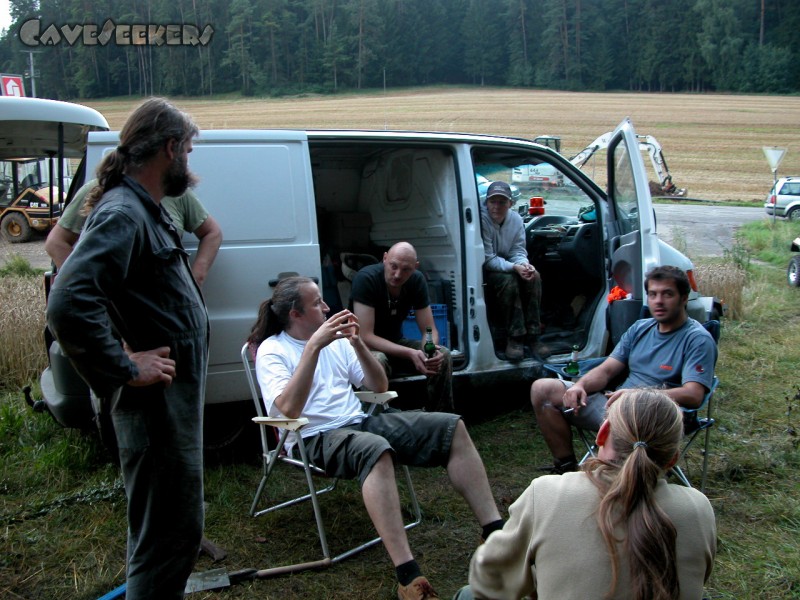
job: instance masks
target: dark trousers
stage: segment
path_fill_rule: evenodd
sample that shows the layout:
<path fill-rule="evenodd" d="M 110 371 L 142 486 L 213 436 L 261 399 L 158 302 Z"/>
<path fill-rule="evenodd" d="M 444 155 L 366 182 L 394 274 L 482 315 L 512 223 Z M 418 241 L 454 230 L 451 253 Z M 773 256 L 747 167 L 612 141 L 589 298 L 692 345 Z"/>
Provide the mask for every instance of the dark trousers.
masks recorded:
<path fill-rule="evenodd" d="M 183 599 L 186 582 L 198 556 L 203 530 L 203 481 L 202 418 L 206 365 L 206 356 L 195 357 L 194 364 L 186 364 L 194 352 L 186 351 L 177 356 L 179 375 L 167 389 L 159 385 L 142 388 L 124 387 L 112 405 L 111 416 L 117 438 L 120 461 L 128 503 L 127 580 L 126 596 L 127 600 L 152 599 Z"/>
<path fill-rule="evenodd" d="M 507 337 L 539 336 L 540 331 L 540 308 L 542 291 L 541 278 L 538 274 L 532 281 L 523 280 L 516 272 L 502 272 L 486 271 L 485 280 L 489 289 L 494 295 L 494 312 L 497 316 L 496 325 L 501 328 L 505 326 Z"/>
<path fill-rule="evenodd" d="M 429 412 L 454 412 L 452 377 L 452 359 L 449 349 L 440 346 L 439 350 L 444 356 L 441 367 L 438 373 L 427 377 L 426 388 L 427 393 L 424 405 L 425 410 Z M 378 360 L 390 378 L 393 372 L 410 373 L 417 373 L 411 361 L 389 357 L 382 352 L 375 351 L 371 352 Z M 423 341 L 404 338 L 394 342 L 400 345 L 421 350 Z"/>

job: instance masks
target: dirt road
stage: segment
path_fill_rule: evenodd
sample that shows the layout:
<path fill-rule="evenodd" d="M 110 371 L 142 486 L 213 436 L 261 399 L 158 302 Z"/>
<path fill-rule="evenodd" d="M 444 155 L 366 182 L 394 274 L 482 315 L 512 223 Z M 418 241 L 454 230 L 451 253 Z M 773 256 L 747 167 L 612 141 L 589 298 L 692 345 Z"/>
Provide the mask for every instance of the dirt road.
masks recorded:
<path fill-rule="evenodd" d="M 719 206 L 672 205 L 659 204 L 655 206 L 659 237 L 666 242 L 682 250 L 692 258 L 707 256 L 723 256 L 724 250 L 733 248 L 735 231 L 746 222 L 757 221 L 767 218 L 763 208 L 751 208 Z"/>
<path fill-rule="evenodd" d="M 656 209 L 658 231 L 661 239 L 681 249 L 685 248 L 687 254 L 694 259 L 704 256 L 723 256 L 723 250 L 732 248 L 734 231 L 745 222 L 760 220 L 766 218 L 763 208 L 751 208 L 716 206 L 673 205 L 657 204 Z M 12 255 L 17 254 L 28 260 L 32 267 L 46 269 L 50 267 L 50 261 L 44 250 L 44 237 L 24 244 L 10 244 L 0 239 L 0 263 L 4 264 Z"/>

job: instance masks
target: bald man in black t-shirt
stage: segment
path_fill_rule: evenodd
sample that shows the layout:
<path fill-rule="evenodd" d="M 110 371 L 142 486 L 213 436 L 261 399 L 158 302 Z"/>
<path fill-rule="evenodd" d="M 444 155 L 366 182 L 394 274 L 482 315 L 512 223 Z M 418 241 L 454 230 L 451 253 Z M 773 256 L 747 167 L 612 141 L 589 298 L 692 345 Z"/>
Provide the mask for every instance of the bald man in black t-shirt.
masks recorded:
<path fill-rule="evenodd" d="M 394 369 L 421 373 L 427 377 L 427 397 L 424 407 L 430 411 L 452 412 L 454 408 L 452 386 L 452 359 L 448 349 L 438 345 L 439 337 L 430 305 L 427 286 L 424 276 L 417 270 L 418 264 L 415 248 L 407 242 L 399 242 L 390 248 L 384 255 L 382 263 L 365 267 L 358 272 L 353 282 L 351 297 L 351 309 L 359 319 L 361 336 L 390 375 Z M 404 338 L 402 334 L 402 325 L 411 309 L 415 311 L 416 322 L 421 335 L 419 340 Z M 428 358 L 421 348 L 427 326 L 431 328 L 437 351 L 433 357 Z"/>

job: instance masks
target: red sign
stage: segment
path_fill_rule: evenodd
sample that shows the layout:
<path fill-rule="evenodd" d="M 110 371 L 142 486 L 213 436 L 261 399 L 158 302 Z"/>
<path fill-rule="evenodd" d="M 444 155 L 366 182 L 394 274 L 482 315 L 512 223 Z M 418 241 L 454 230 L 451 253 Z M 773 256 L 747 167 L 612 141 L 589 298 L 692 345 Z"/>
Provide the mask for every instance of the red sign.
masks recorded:
<path fill-rule="evenodd" d="M 7 96 L 25 97 L 23 77 L 19 75 L 0 74 L 0 95 Z"/>

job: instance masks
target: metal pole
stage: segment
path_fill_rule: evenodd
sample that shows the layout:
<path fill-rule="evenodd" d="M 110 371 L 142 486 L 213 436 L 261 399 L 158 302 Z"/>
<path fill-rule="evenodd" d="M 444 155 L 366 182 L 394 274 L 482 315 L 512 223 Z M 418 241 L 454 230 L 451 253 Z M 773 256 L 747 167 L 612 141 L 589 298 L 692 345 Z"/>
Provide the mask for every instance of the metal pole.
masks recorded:
<path fill-rule="evenodd" d="M 383 72 L 383 83 L 384 105 L 384 130 L 388 130 L 388 116 L 386 110 L 386 70 L 384 67 Z"/>
<path fill-rule="evenodd" d="M 35 73 L 33 55 L 33 51 L 28 51 L 29 57 L 29 65 L 31 84 L 31 97 L 37 97 L 36 94 Z"/>
<path fill-rule="evenodd" d="M 55 196 L 54 191 L 55 182 L 53 181 L 54 177 L 53 177 L 55 169 L 54 159 L 54 155 L 51 151 L 48 155 L 48 168 L 49 172 L 48 176 L 49 198 L 49 218 L 52 223 L 53 216 L 53 205 Z"/>
<path fill-rule="evenodd" d="M 776 222 L 777 208 L 777 188 L 776 190 L 777 182 L 777 167 L 773 171 L 774 180 L 773 185 L 773 190 L 775 198 L 775 203 L 773 209 L 773 228 Z"/>

